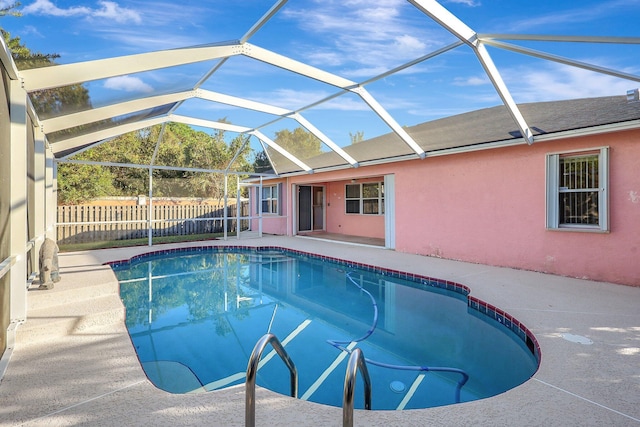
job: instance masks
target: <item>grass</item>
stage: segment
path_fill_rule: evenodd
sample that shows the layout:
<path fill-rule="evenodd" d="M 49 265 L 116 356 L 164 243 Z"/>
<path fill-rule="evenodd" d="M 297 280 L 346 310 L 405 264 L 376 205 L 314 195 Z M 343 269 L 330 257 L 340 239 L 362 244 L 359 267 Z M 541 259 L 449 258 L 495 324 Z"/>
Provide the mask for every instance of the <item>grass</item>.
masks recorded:
<path fill-rule="evenodd" d="M 111 248 L 138 246 L 143 246 L 148 245 L 148 238 L 144 238 L 123 240 L 101 241 L 96 241 L 71 244 L 60 244 L 59 247 L 60 252 L 68 252 L 89 250 Z M 173 243 L 208 240 L 213 240 L 223 236 L 223 233 L 209 233 L 205 234 L 153 237 L 153 244 Z M 227 236 L 235 236 L 235 233 L 228 233 Z"/>

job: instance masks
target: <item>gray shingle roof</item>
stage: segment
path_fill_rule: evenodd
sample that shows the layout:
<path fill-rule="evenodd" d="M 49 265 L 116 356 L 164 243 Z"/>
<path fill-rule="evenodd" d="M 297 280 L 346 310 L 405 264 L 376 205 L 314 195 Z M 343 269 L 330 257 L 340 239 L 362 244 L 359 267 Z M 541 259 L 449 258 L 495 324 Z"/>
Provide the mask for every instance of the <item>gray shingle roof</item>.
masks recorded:
<path fill-rule="evenodd" d="M 427 153 L 440 150 L 486 144 L 501 141 L 516 141 L 521 139 L 520 131 L 504 105 L 473 111 L 404 128 Z M 640 102 L 628 102 L 625 95 L 604 97 L 520 104 L 519 108 L 527 123 L 535 135 L 544 135 L 573 130 L 589 128 L 640 119 Z M 365 162 L 413 154 L 412 150 L 394 133 L 390 133 L 345 147 L 344 150 L 360 162 Z M 313 169 L 345 164 L 344 160 L 332 151 L 305 161 Z M 287 159 L 274 159 L 279 166 L 280 174 L 299 170 L 298 166 L 288 163 Z"/>

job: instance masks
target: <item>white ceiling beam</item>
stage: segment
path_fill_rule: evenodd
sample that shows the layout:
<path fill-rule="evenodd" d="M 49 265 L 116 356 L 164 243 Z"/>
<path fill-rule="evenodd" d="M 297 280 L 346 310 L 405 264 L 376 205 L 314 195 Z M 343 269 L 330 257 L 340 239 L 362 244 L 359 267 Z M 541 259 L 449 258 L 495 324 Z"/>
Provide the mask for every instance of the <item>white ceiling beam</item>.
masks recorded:
<path fill-rule="evenodd" d="M 421 57 L 411 61 L 379 75 L 371 78 L 359 83 L 360 86 L 364 86 L 371 83 L 387 77 L 419 63 L 439 55 L 460 46 L 465 43 L 458 41 Z M 350 91 L 348 89 L 344 89 L 339 92 L 333 94 L 305 106 L 292 112 L 293 113 L 298 113 L 312 108 L 316 106 L 321 105 L 346 93 Z M 262 128 L 268 126 L 282 119 L 282 117 L 257 127 Z"/>
<path fill-rule="evenodd" d="M 327 84 L 345 89 L 349 89 L 357 84 L 353 81 L 340 77 L 333 74 L 273 52 L 245 42 L 243 46 L 242 54 L 246 56 L 275 66 L 310 78 Z"/>
<path fill-rule="evenodd" d="M 593 71 L 598 73 L 605 74 L 624 79 L 640 82 L 640 76 L 622 72 L 608 68 L 602 67 L 587 63 L 573 60 L 563 57 L 531 49 L 493 40 L 488 40 L 483 43 L 485 43 L 495 47 L 542 59 L 560 63 L 562 64 Z"/>
<path fill-rule="evenodd" d="M 599 36 L 587 36 L 543 35 L 521 34 L 489 34 L 479 33 L 477 38 L 483 41 L 498 39 L 505 40 L 518 40 L 533 41 L 558 42 L 598 43 L 627 44 L 640 44 L 640 37 L 621 37 Z"/>
<path fill-rule="evenodd" d="M 492 59 L 483 43 L 478 43 L 474 50 L 487 75 L 492 83 L 519 129 L 523 137 L 528 144 L 532 144 L 534 141 L 533 133 L 529 127 L 509 91 Z"/>
<path fill-rule="evenodd" d="M 458 18 L 442 6 L 435 0 L 407 0 L 413 5 L 472 48 L 493 85 L 528 144 L 533 143 L 533 134 L 523 117 L 511 95 L 491 57 L 483 44 L 479 42 L 477 33 Z"/>
<path fill-rule="evenodd" d="M 166 129 L 166 122 L 163 122 L 155 145 L 154 151 L 150 160 L 149 165 L 152 166 L 155 164 L 161 143 L 163 140 Z"/>
<path fill-rule="evenodd" d="M 313 169 L 284 149 L 272 140 L 267 137 L 258 130 L 254 130 L 249 133 L 257 138 L 262 142 L 266 144 L 294 163 L 298 166 L 305 171 L 309 173 L 313 173 Z"/>
<path fill-rule="evenodd" d="M 4 37 L 0 37 L 0 62 L 4 68 L 7 72 L 10 79 L 13 80 L 18 80 L 19 72 L 4 40 Z"/>
<path fill-rule="evenodd" d="M 129 101 L 92 109 L 80 112 L 65 115 L 44 120 L 41 123 L 42 128 L 45 133 L 50 133 L 65 129 L 105 120 L 159 106 L 181 101 L 195 96 L 195 91 L 185 91 L 176 93 L 136 99 Z"/>
<path fill-rule="evenodd" d="M 311 123 L 298 113 L 296 113 L 291 117 L 294 119 L 301 125 L 318 138 L 326 145 L 339 155 L 346 161 L 354 167 L 358 167 L 358 162 L 354 158 L 344 151 L 341 147 L 336 144 L 328 137 Z"/>
<path fill-rule="evenodd" d="M 234 163 L 240 155 L 247 145 L 251 135 L 247 135 L 247 137 L 241 146 L 236 152 L 233 157 L 229 162 L 226 168 L 225 167 L 225 172 L 228 172 Z"/>
<path fill-rule="evenodd" d="M 360 85 L 363 86 L 382 79 L 399 72 L 405 69 L 418 64 L 432 58 L 449 51 L 460 46 L 464 44 L 462 41 L 458 41 L 442 48 L 413 60 L 388 71 L 363 81 Z"/>
<path fill-rule="evenodd" d="M 363 87 L 358 87 L 351 90 L 360 96 L 372 109 L 392 130 L 398 136 L 422 159 L 426 156 L 425 152 L 414 140 L 395 120 Z"/>
<path fill-rule="evenodd" d="M 407 0 L 413 5 L 427 15 L 465 43 L 471 46 L 475 46 L 477 43 L 477 33 L 474 31 L 453 14 L 442 6 L 435 0 Z"/>
<path fill-rule="evenodd" d="M 160 124 L 167 120 L 167 116 L 162 116 L 137 122 L 124 124 L 110 128 L 82 135 L 61 140 L 57 142 L 51 143 L 52 150 L 54 155 L 65 151 L 74 149 L 82 146 L 118 136 L 123 134 L 159 124 Z"/>
<path fill-rule="evenodd" d="M 311 123 L 299 114 L 286 109 L 227 95 L 205 90 L 197 89 L 197 97 L 203 99 L 252 110 L 280 116 L 281 117 L 290 117 L 295 120 L 322 141 L 326 145 L 334 151 L 354 167 L 358 167 L 358 162 L 335 143 L 321 131 Z"/>
<path fill-rule="evenodd" d="M 196 89 L 196 97 L 202 99 L 216 102 L 241 108 L 282 116 L 286 116 L 292 114 L 292 111 L 282 108 L 254 101 L 202 89 Z"/>
<path fill-rule="evenodd" d="M 224 57 L 219 60 L 203 77 L 201 77 L 199 81 L 194 85 L 194 89 L 197 89 L 201 87 L 215 72 L 221 68 L 224 63 L 228 60 L 228 57 Z"/>
<path fill-rule="evenodd" d="M 56 87 L 60 87 L 97 80 L 165 68 L 211 60 L 240 54 L 241 49 L 239 43 L 235 42 L 231 44 L 210 45 L 152 52 L 62 65 L 24 70 L 19 73 L 24 81 L 24 87 L 28 92 Z"/>
<path fill-rule="evenodd" d="M 287 2 L 287 0 L 278 0 L 237 42 L 241 44 L 246 42 L 276 14 Z M 226 62 L 227 58 L 222 58 L 219 62 L 206 73 L 195 85 L 195 89 L 199 88 Z"/>
<path fill-rule="evenodd" d="M 268 146 L 266 146 L 265 142 L 264 142 L 258 138 L 258 141 L 262 148 L 275 174 L 278 175 L 278 170 L 273 161 L 269 152 L 267 149 Z"/>
<path fill-rule="evenodd" d="M 63 161 L 75 156 L 76 156 L 88 150 L 99 146 L 105 143 L 112 141 L 115 137 L 111 137 L 83 147 L 68 154 L 62 157 L 55 159 L 57 161 Z"/>
<path fill-rule="evenodd" d="M 196 126 L 233 132 L 240 133 L 246 133 L 252 130 L 252 128 L 230 124 L 231 123 L 226 123 L 190 117 L 179 115 L 171 114 L 165 119 L 169 121 L 186 124 Z"/>
<path fill-rule="evenodd" d="M 263 26 L 287 3 L 287 0 L 278 0 L 253 26 L 246 32 L 240 40 L 241 44 L 245 42 L 251 37 Z"/>

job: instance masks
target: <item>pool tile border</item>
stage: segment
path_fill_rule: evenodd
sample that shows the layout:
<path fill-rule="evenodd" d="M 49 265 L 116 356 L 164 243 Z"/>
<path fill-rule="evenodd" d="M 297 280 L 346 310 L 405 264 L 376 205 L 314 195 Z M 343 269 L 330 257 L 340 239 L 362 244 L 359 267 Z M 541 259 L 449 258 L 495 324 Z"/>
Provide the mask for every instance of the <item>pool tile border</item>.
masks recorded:
<path fill-rule="evenodd" d="M 487 317 L 496 321 L 515 334 L 524 343 L 535 358 L 539 367 L 541 360 L 541 350 L 537 339 L 529 329 L 510 314 L 495 306 L 470 295 L 471 289 L 464 285 L 454 282 L 417 274 L 409 273 L 368 264 L 345 260 L 340 258 L 315 254 L 298 250 L 276 246 L 261 246 L 219 245 L 208 245 L 206 246 L 188 247 L 156 250 L 137 255 L 125 260 L 118 260 L 105 263 L 115 269 L 121 266 L 128 265 L 143 258 L 159 257 L 168 254 L 209 252 L 220 253 L 232 252 L 249 253 L 276 251 L 294 254 L 316 259 L 333 262 L 348 267 L 354 267 L 392 277 L 418 282 L 423 285 L 453 291 L 466 297 L 468 307 Z"/>

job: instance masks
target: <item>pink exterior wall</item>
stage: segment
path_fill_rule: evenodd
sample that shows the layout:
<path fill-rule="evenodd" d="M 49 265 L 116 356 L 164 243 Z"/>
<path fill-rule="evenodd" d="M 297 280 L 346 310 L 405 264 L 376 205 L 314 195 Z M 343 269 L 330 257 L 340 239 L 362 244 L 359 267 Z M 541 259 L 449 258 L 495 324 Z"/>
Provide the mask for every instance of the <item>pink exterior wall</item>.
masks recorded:
<path fill-rule="evenodd" d="M 287 235 L 287 210 L 290 198 L 289 195 L 290 190 L 286 184 L 286 180 L 282 179 L 278 180 L 268 182 L 265 181 L 264 185 L 274 185 L 272 184 L 282 183 L 281 190 L 280 199 L 282 215 L 272 214 L 263 214 L 263 220 L 262 229 L 264 234 L 283 235 Z M 258 216 L 258 209 L 257 205 L 254 201 L 250 207 L 251 211 L 251 216 Z M 258 219 L 251 220 L 251 229 L 255 231 L 259 229 Z M 253 192 L 251 201 L 256 200 L 256 194 L 257 188 L 252 188 L 251 191 Z"/>
<path fill-rule="evenodd" d="M 396 250 L 501 266 L 506 266 L 582 278 L 640 285 L 640 197 L 640 131 L 596 136 L 449 156 L 417 162 L 409 162 L 396 177 Z M 586 149 L 610 145 L 610 233 L 545 230 L 545 154 L 552 152 Z M 425 210 L 423 215 L 415 215 L 421 209 Z"/>
<path fill-rule="evenodd" d="M 406 252 L 597 280 L 640 286 L 640 130 L 555 141 L 436 157 L 326 173 L 316 173 L 310 176 L 290 178 L 291 182 L 326 183 L 328 200 L 327 231 L 370 236 L 367 231 L 376 229 L 376 237 L 384 237 L 384 222 L 365 226 L 361 215 L 353 222 L 343 214 L 344 183 L 335 181 L 363 177 L 381 177 L 387 174 L 395 174 L 396 251 Z M 596 148 L 610 146 L 610 185 L 609 204 L 610 233 L 545 230 L 545 160 L 548 153 Z"/>
<path fill-rule="evenodd" d="M 357 215 L 345 213 L 345 185 L 351 183 L 351 177 L 347 180 L 334 181 L 330 182 L 310 180 L 309 176 L 291 177 L 289 181 L 284 179 L 265 181 L 265 184 L 283 183 L 284 208 L 282 216 L 263 215 L 263 232 L 267 234 L 274 234 L 281 235 L 292 234 L 293 222 L 292 205 L 286 201 L 293 185 L 310 185 L 323 186 L 325 190 L 325 231 L 332 233 L 338 233 L 378 238 L 384 238 L 384 215 Z M 358 183 L 383 181 L 383 177 L 358 179 Z M 253 229 L 257 230 L 257 220 L 253 220 L 252 225 Z M 346 175 L 351 174 L 348 170 Z"/>
<path fill-rule="evenodd" d="M 384 215 L 371 215 L 349 214 L 345 214 L 345 185 L 350 184 L 350 180 L 344 181 L 330 182 L 326 183 L 325 192 L 325 197 L 328 204 L 326 208 L 327 213 L 326 218 L 326 231 L 332 233 L 338 233 L 378 238 L 385 238 L 384 219 Z M 379 178 L 360 179 L 357 183 L 384 181 L 381 175 Z"/>

